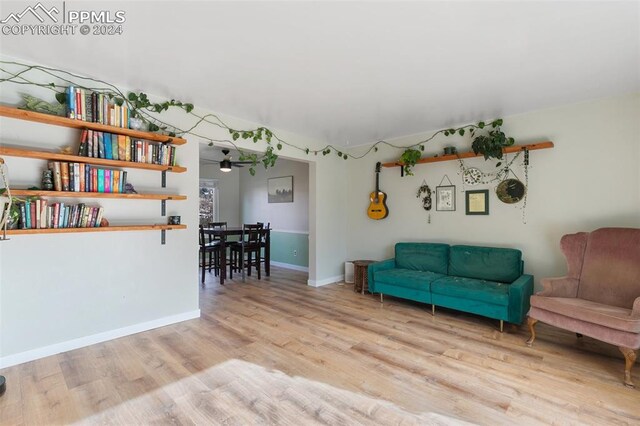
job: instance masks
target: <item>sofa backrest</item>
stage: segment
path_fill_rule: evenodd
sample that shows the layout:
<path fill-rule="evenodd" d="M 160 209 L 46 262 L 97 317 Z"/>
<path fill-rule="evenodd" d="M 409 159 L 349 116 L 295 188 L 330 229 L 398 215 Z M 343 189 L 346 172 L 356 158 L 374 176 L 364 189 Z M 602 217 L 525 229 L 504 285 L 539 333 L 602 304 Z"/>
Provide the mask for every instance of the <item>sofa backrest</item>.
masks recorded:
<path fill-rule="evenodd" d="M 510 283 L 514 281 L 522 275 L 523 267 L 522 256 L 521 251 L 516 249 L 460 245 L 450 247 L 449 265 L 448 274 L 452 276 L 456 276 L 494 281 L 505 283 Z"/>
<path fill-rule="evenodd" d="M 449 245 L 436 243 L 396 243 L 395 250 L 396 265 L 398 268 L 425 271 L 429 271 L 443 274 L 447 274 L 449 258 Z"/>
<path fill-rule="evenodd" d="M 640 297 L 640 229 L 628 228 L 601 228 L 589 234 L 584 254 L 584 258 L 578 291 L 578 297 L 584 299 L 606 304 L 630 309 L 633 305 L 635 298 Z"/>

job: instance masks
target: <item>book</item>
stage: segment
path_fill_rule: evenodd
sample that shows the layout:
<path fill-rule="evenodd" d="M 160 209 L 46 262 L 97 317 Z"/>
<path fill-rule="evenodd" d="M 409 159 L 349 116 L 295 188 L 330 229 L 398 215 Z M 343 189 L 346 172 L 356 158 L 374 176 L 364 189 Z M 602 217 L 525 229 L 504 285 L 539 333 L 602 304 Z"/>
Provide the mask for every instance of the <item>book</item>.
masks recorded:
<path fill-rule="evenodd" d="M 83 119 L 82 114 L 82 104 L 80 100 L 81 93 L 81 89 L 79 88 L 75 88 L 75 103 L 76 109 L 75 107 L 76 113 L 76 119 L 81 120 Z"/>
<path fill-rule="evenodd" d="M 111 192 L 117 193 L 121 192 L 120 189 L 120 178 L 122 171 L 118 170 L 115 170 L 111 173 L 113 173 L 113 185 L 112 187 L 113 191 Z"/>
<path fill-rule="evenodd" d="M 24 201 L 19 203 L 20 211 L 20 227 L 23 229 L 27 229 L 26 213 L 26 209 Z"/>
<path fill-rule="evenodd" d="M 118 156 L 120 161 L 126 161 L 125 146 L 125 139 L 124 135 L 117 135 L 118 143 Z"/>
<path fill-rule="evenodd" d="M 104 192 L 107 193 L 113 192 L 111 190 L 111 170 L 109 169 L 105 169 L 104 172 Z"/>
<path fill-rule="evenodd" d="M 97 169 L 98 174 L 97 179 L 97 184 L 98 192 L 102 193 L 105 192 L 104 183 L 105 174 L 104 176 L 105 169 Z"/>
<path fill-rule="evenodd" d="M 111 137 L 111 141 L 112 147 L 111 151 L 112 155 L 112 159 L 117 160 L 119 160 L 119 155 L 118 140 L 117 135 L 112 134 Z"/>
<path fill-rule="evenodd" d="M 52 227 L 54 228 L 58 228 L 60 203 L 55 203 L 53 204 Z"/>
<path fill-rule="evenodd" d="M 91 171 L 92 191 L 93 192 L 98 192 L 98 173 L 97 175 L 98 170 L 94 167 L 92 167 Z"/>
<path fill-rule="evenodd" d="M 99 148 L 98 133 L 100 132 L 94 131 L 93 134 L 93 152 L 91 156 L 95 158 L 100 158 L 99 155 Z"/>
<path fill-rule="evenodd" d="M 103 132 L 96 132 L 98 140 L 98 158 L 105 158 L 104 134 Z"/>
<path fill-rule="evenodd" d="M 86 114 L 85 121 L 92 122 L 93 120 L 93 110 L 92 93 L 85 90 L 86 91 L 83 91 L 84 96 L 85 114 Z"/>
<path fill-rule="evenodd" d="M 131 139 L 128 135 L 124 137 L 125 141 L 125 161 L 131 161 Z"/>
<path fill-rule="evenodd" d="M 103 133 L 104 148 L 105 156 L 106 159 L 113 159 L 112 149 L 111 134 L 107 133 Z"/>
<path fill-rule="evenodd" d="M 66 162 L 62 162 L 60 163 L 61 171 L 61 175 L 62 191 L 69 191 L 69 170 L 68 163 Z"/>
<path fill-rule="evenodd" d="M 75 104 L 75 91 L 74 86 L 69 86 L 66 91 L 67 103 L 67 117 L 72 119 L 76 119 Z"/>
<path fill-rule="evenodd" d="M 104 208 L 99 206 L 95 223 L 95 227 L 100 227 Z"/>
<path fill-rule="evenodd" d="M 122 174 L 120 182 L 120 191 L 121 193 L 125 193 L 127 191 L 125 191 L 127 176 L 127 171 L 122 171 Z"/>
<path fill-rule="evenodd" d="M 41 200 L 41 215 L 40 228 L 46 228 L 48 227 L 47 222 L 48 202 L 46 199 L 42 199 L 44 200 Z"/>

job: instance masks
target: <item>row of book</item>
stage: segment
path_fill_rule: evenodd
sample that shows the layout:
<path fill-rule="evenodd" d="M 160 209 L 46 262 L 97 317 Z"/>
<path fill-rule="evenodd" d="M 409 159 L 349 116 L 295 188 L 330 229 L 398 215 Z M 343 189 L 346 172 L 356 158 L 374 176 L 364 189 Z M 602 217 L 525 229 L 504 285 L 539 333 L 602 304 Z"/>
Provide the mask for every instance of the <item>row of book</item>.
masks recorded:
<path fill-rule="evenodd" d="M 170 165 L 175 166 L 175 156 L 176 148 L 172 146 L 158 143 L 153 143 L 143 140 L 133 139 L 128 136 L 114 134 L 86 129 L 82 132 L 78 155 L 87 157 L 108 159 L 160 165 Z"/>
<path fill-rule="evenodd" d="M 70 86 L 66 90 L 67 100 L 67 116 L 73 119 L 110 125 L 122 128 L 129 128 L 130 111 L 126 105 L 118 105 L 102 93 L 94 92 L 81 88 Z"/>
<path fill-rule="evenodd" d="M 21 202 L 18 203 L 20 213 L 19 228 L 24 229 L 66 228 L 76 228 L 99 227 L 102 220 L 103 211 L 103 207 L 95 207 L 88 206 L 83 203 L 78 204 L 50 203 L 44 199 L 36 199 L 36 200 Z"/>
<path fill-rule="evenodd" d="M 53 185 L 55 191 L 88 192 L 124 193 L 126 185 L 127 175 L 127 171 L 100 168 L 89 164 L 52 161 L 49 164 L 49 168 L 53 173 Z"/>

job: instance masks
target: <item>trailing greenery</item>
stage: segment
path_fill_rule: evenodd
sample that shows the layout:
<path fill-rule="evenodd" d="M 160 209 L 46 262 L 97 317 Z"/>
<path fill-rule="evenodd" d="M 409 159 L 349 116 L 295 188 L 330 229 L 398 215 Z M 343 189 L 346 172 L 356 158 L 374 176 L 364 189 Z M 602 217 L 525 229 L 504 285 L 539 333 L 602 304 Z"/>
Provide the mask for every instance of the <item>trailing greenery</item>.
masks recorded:
<path fill-rule="evenodd" d="M 183 136 L 188 134 L 207 141 L 210 147 L 216 144 L 229 144 L 239 151 L 241 161 L 251 161 L 249 172 L 255 176 L 255 167 L 260 164 L 266 168 L 273 167 L 278 159 L 277 152 L 286 147 L 300 151 L 308 155 L 328 155 L 333 153 L 345 160 L 349 158 L 359 159 L 378 151 L 380 145 L 403 150 L 400 160 L 407 175 L 412 175 L 412 168 L 419 159 L 426 143 L 440 134 L 451 136 L 456 134 L 463 136 L 468 130 L 472 135 L 485 127 L 484 122 L 448 129 L 439 130 L 429 137 L 408 146 L 401 146 L 382 140 L 375 142 L 363 153 L 355 155 L 329 144 L 320 149 L 312 149 L 289 142 L 281 138 L 268 128 L 238 129 L 229 126 L 215 114 L 198 115 L 193 104 L 173 99 L 161 102 L 152 102 L 144 92 L 130 92 L 126 94 L 114 85 L 103 80 L 81 76 L 70 72 L 54 68 L 9 61 L 0 61 L 1 84 L 6 83 L 41 87 L 53 91 L 56 99 L 60 104 L 66 104 L 66 88 L 70 85 L 90 91 L 102 94 L 119 106 L 127 104 L 132 117 L 141 119 L 148 127 L 149 131 L 158 132 L 172 136 Z M 479 135 L 473 149 L 484 154 L 488 158 L 495 156 L 497 143 L 506 146 L 514 143 L 513 138 L 507 138 L 500 130 L 501 118 L 488 123 L 494 130 L 481 140 Z M 182 129 L 158 117 L 171 108 L 178 108 L 194 118 L 195 122 L 191 127 Z M 203 123 L 227 130 L 232 139 L 217 139 L 198 130 Z M 261 152 L 251 151 L 238 145 L 240 139 L 247 142 L 262 143 L 267 147 Z M 46 79 L 53 79 L 61 83 L 41 83 L 43 74 Z M 30 76 L 35 73 L 40 73 L 38 82 Z M 4 68 L 8 66 L 19 69 L 15 71 Z"/>
<path fill-rule="evenodd" d="M 399 161 L 402 165 L 405 175 L 409 176 L 413 176 L 412 170 L 415 165 L 422 155 L 423 148 L 421 145 L 421 150 L 410 148 L 405 150 L 400 157 Z"/>
<path fill-rule="evenodd" d="M 502 159 L 503 155 L 502 151 L 503 147 L 512 146 L 516 140 L 512 137 L 508 137 L 501 131 L 500 127 L 503 123 L 503 119 L 499 118 L 487 123 L 481 121 L 475 124 L 470 124 L 456 128 L 444 129 L 436 132 L 429 138 L 421 142 L 419 146 L 423 152 L 424 148 L 423 143 L 428 142 L 439 134 L 442 134 L 447 137 L 456 135 L 463 136 L 468 133 L 473 138 L 472 145 L 472 149 L 475 154 L 482 154 L 486 160 L 490 158 Z M 409 176 L 413 175 L 412 169 L 420 158 L 422 154 L 413 145 L 405 150 L 398 161 L 404 169 L 405 175 Z M 493 129 L 484 134 L 477 135 L 477 133 L 487 129 Z M 495 165 L 498 167 L 502 164 L 500 162 Z"/>

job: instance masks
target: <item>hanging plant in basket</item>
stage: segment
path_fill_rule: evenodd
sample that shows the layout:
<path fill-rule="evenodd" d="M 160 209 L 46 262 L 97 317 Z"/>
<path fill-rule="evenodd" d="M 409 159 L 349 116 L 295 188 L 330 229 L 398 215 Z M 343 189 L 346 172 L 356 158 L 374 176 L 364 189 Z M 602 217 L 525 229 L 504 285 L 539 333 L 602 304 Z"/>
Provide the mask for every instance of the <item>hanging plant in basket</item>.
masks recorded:
<path fill-rule="evenodd" d="M 489 131 L 487 135 L 480 135 L 474 138 L 472 144 L 472 149 L 475 154 L 482 154 L 486 160 L 493 158 L 500 160 L 503 158 L 503 148 L 514 145 L 515 141 L 514 137 L 507 137 L 500 127 L 503 123 L 503 119 L 497 119 L 490 123 L 493 129 Z M 478 125 L 478 129 L 482 129 L 486 126 L 482 121 Z M 476 128 L 471 130 L 471 136 L 474 137 Z M 502 163 L 497 163 L 498 168 Z"/>

